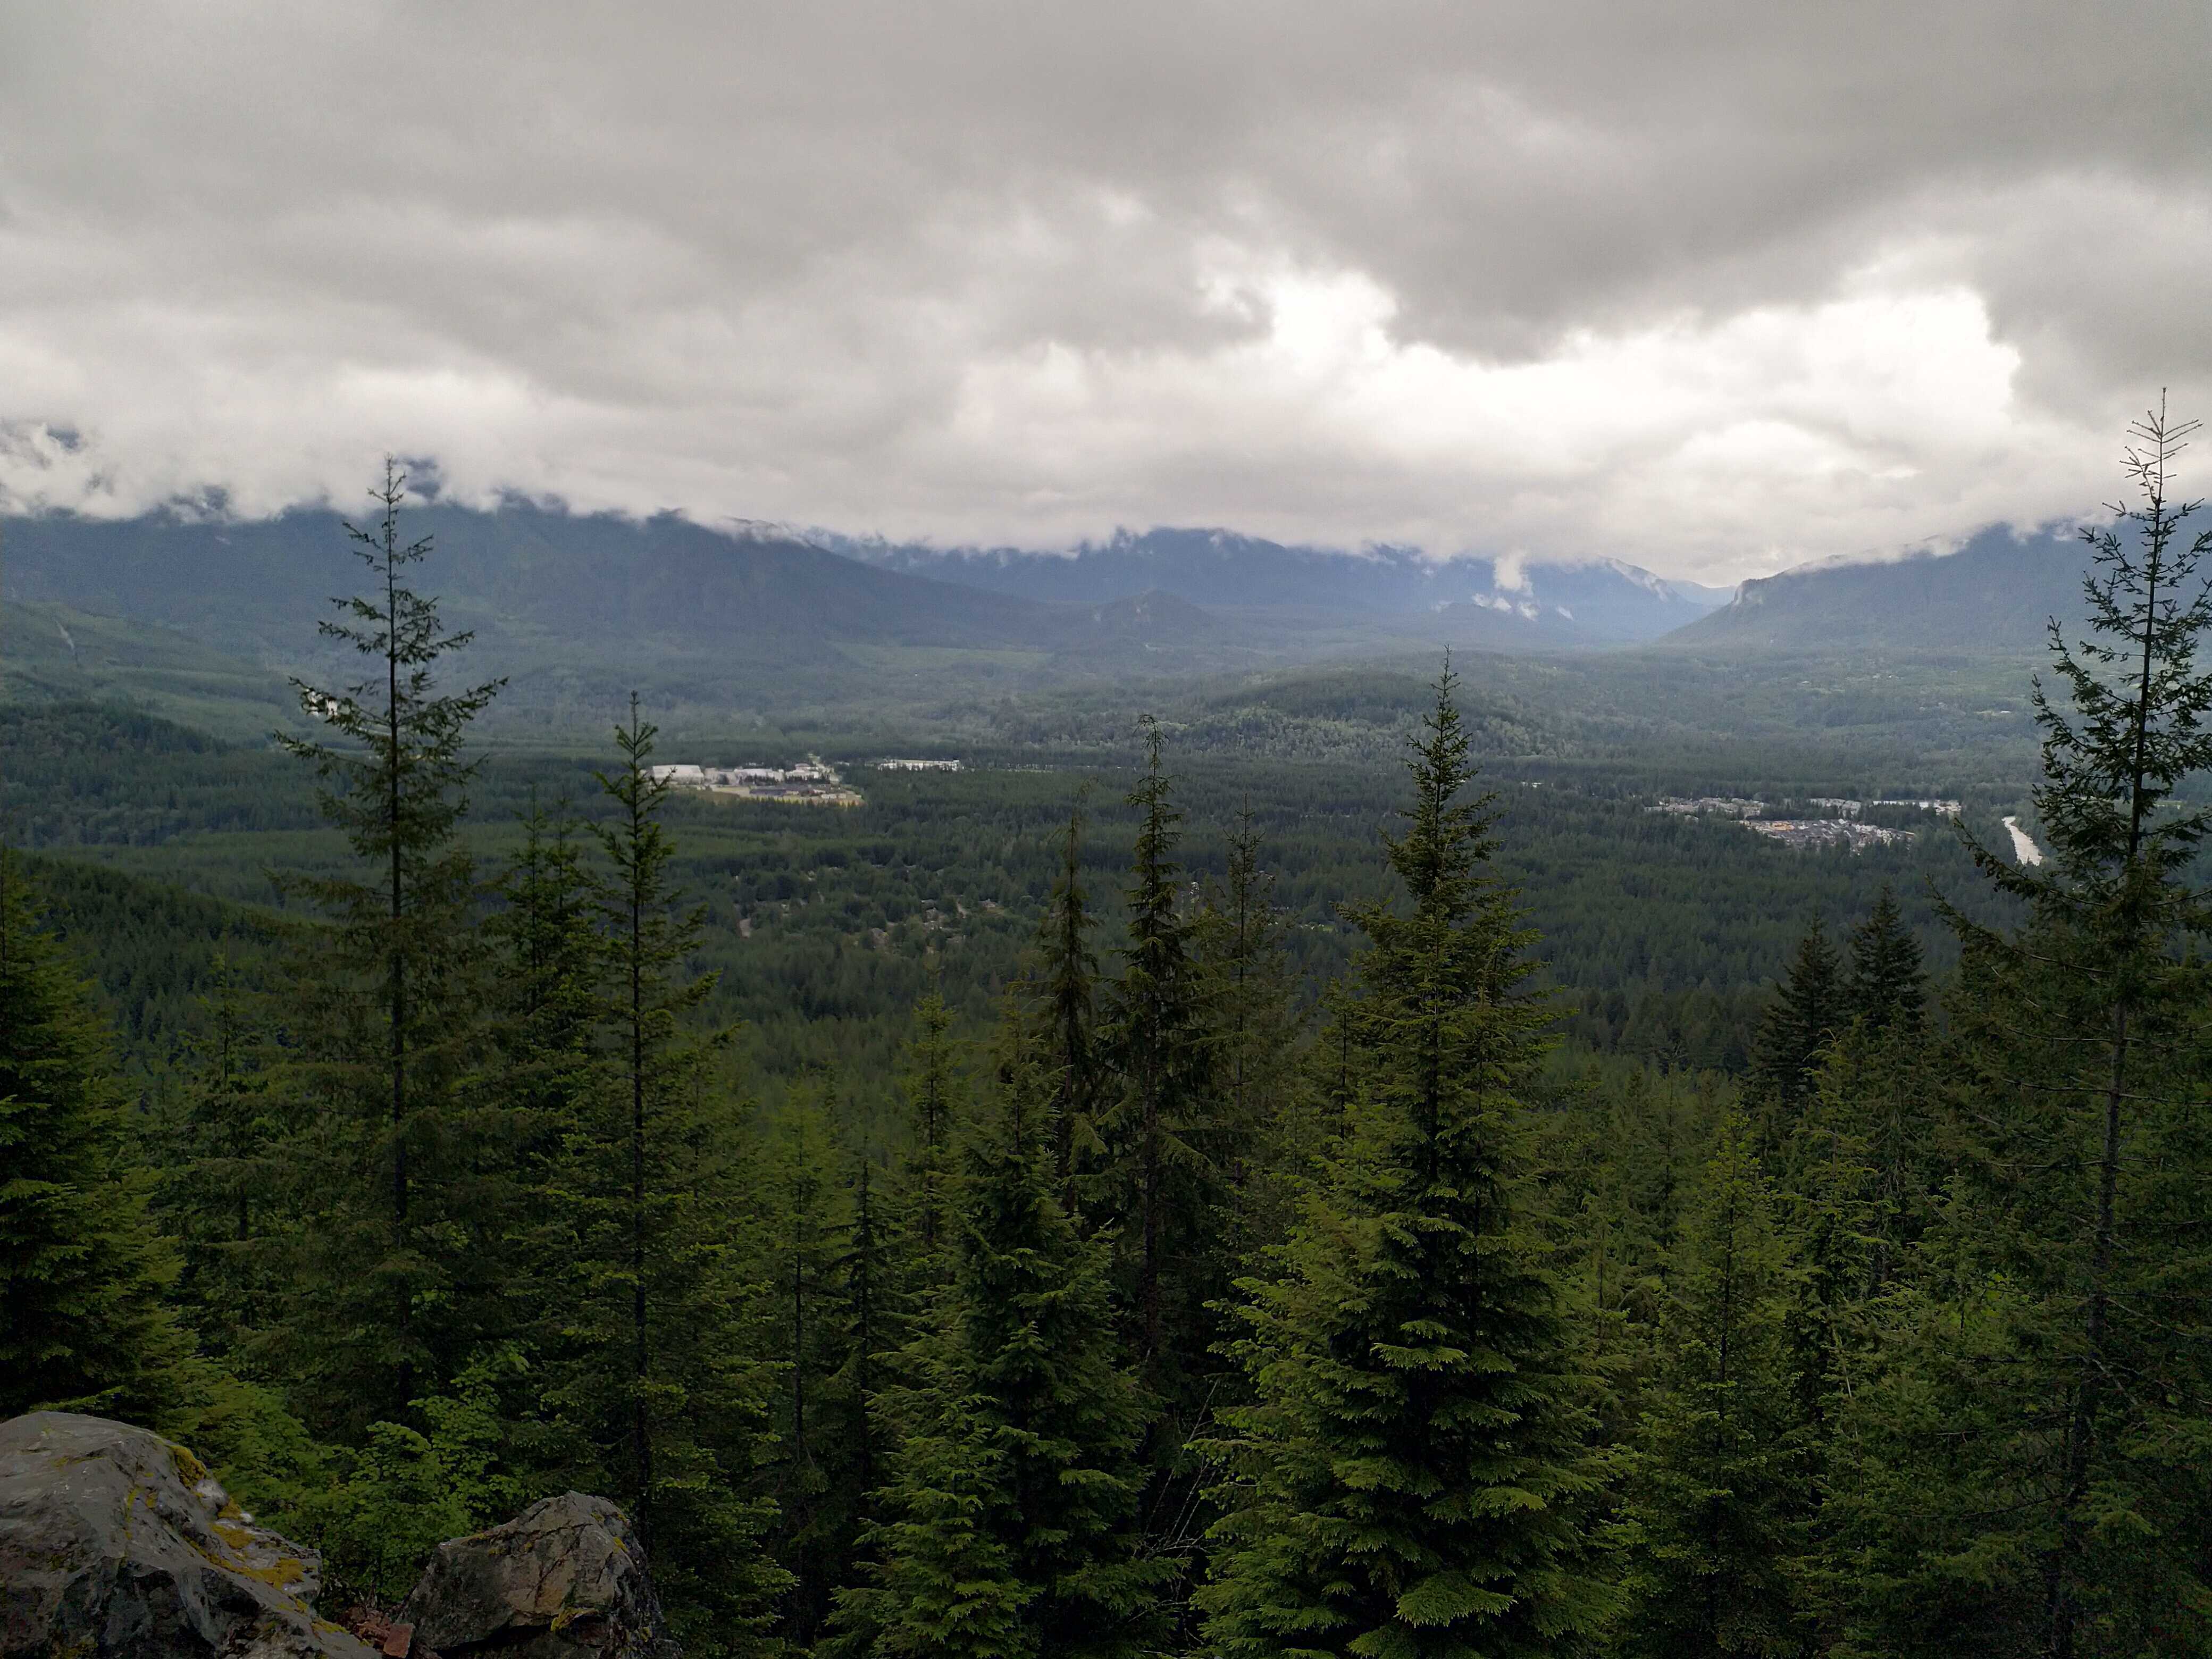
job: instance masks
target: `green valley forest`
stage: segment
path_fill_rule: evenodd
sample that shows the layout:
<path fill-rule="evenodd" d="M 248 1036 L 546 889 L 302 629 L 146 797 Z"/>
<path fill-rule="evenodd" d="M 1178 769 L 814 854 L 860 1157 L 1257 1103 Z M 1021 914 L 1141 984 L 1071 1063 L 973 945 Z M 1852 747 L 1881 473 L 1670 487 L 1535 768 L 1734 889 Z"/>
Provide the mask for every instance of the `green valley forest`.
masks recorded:
<path fill-rule="evenodd" d="M 1526 1656 L 2173 1656 L 2212 1653 L 2212 1007 L 2207 553 L 2166 481 L 2179 431 L 2156 426 L 2131 453 L 2132 511 L 2083 545 L 2085 625 L 2060 633 L 2033 690 L 1984 665 L 1939 698 L 1909 680 L 1729 679 L 1677 656 L 1606 667 L 1401 663 L 1219 684 L 1060 688 L 960 714 L 966 770 L 867 769 L 852 810 L 706 799 L 655 769 L 705 753 L 635 696 L 613 724 L 531 747 L 483 739 L 501 695 L 434 600 L 437 550 L 409 536 L 397 474 L 350 545 L 360 594 L 331 610 L 289 722 L 264 685 L 227 737 L 125 698 L 27 696 L 0 707 L 0 1417 L 48 1406 L 129 1419 L 194 1446 L 258 1518 L 315 1546 L 346 1594 L 389 1604 L 438 1542 L 571 1488 L 624 1506 L 687 1653 L 874 1659 Z M 1661 793 L 1801 800 L 1863 793 L 1867 846 L 1806 850 L 1653 804 Z M 1922 711 L 1911 750 L 1867 737 L 1900 697 Z M 836 735 L 792 728 L 761 739 L 787 762 Z M 1998 817 L 2033 822 L 2042 861 L 2019 857 Z M 1960 796 L 1957 823 L 1884 797 Z M 1721 711 L 1662 730 L 1657 704 Z"/>

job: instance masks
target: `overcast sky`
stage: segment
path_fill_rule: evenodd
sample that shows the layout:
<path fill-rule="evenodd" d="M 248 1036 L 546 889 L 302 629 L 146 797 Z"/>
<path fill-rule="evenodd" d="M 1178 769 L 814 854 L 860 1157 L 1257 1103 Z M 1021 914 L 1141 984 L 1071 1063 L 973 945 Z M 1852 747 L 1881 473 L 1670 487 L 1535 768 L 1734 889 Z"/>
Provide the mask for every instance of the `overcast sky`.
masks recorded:
<path fill-rule="evenodd" d="M 2113 493 L 2121 428 L 2165 384 L 2186 411 L 2212 411 L 2212 9 L 2200 3 L 892 3 L 131 5 L 0 0 L 0 494 L 9 505 L 122 512 L 216 488 L 245 512 L 360 492 L 385 449 L 436 458 L 450 494 L 556 495 L 574 506 L 786 520 L 863 532 L 1044 545 L 1152 524 L 1223 525 L 1287 539 L 1624 557 L 1671 574 L 1726 581 L 1801 561 L 2084 513 Z"/>

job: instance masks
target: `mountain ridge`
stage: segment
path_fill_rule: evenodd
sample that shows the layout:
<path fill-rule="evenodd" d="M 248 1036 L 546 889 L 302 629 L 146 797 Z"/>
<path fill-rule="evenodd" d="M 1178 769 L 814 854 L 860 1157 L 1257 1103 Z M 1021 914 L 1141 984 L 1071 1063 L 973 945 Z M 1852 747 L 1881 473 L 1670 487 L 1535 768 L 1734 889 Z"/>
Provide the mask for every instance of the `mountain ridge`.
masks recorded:
<path fill-rule="evenodd" d="M 826 544 L 875 566 L 1011 595 L 1063 601 L 1097 602 L 1143 591 L 1169 592 L 1199 605 L 1254 610 L 1346 609 L 1379 620 L 1441 615 L 1467 605 L 1517 621 L 1488 644 L 1563 647 L 1636 643 L 1657 638 L 1725 600 L 1721 591 L 1664 577 L 1617 558 L 1547 559 L 1471 554 L 1435 559 L 1412 547 L 1376 544 L 1356 550 L 1273 541 L 1220 528 L 1158 527 L 1140 532 L 1123 529 L 1104 542 L 1086 542 L 1065 551 L 973 546 L 948 547 L 832 537 Z"/>
<path fill-rule="evenodd" d="M 2078 533 L 2047 525 L 2023 532 L 2006 524 L 1986 526 L 1952 550 L 1918 549 L 1881 558 L 1824 559 L 1741 584 L 1733 600 L 1666 635 L 1660 644 L 1671 649 L 1885 649 L 1945 653 L 1977 652 L 2034 653 L 2041 648 L 2052 616 L 2070 628 L 2081 620 L 2081 579 L 2087 558 Z"/>

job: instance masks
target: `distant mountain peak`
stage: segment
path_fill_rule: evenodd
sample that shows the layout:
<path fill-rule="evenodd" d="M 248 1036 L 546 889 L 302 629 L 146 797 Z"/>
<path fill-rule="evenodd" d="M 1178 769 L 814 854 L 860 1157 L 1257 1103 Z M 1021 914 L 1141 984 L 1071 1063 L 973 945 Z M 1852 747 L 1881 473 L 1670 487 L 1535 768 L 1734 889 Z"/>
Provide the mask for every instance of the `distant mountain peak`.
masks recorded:
<path fill-rule="evenodd" d="M 872 563 L 1028 598 L 1091 604 L 1158 592 L 1216 610 L 1271 609 L 1341 617 L 1487 617 L 1486 641 L 1522 647 L 1630 642 L 1656 638 L 1725 600 L 1722 592 L 1670 580 L 1612 556 L 1553 559 L 1516 551 L 1493 556 L 1469 550 L 1437 557 L 1415 547 L 1371 542 L 1355 550 L 1280 543 L 1217 526 L 1157 526 L 1139 532 L 1124 526 L 1104 538 L 1054 550 L 876 545 L 843 549 Z"/>
<path fill-rule="evenodd" d="M 2072 618 L 2079 613 L 2083 550 L 2071 526 L 2045 526 L 2027 531 L 1995 524 L 1948 548 L 1927 542 L 1880 556 L 1832 556 L 1740 584 L 1731 601 L 1668 635 L 1667 643 L 1695 648 L 1868 649 L 2028 652 L 2039 648 L 2049 617 Z"/>

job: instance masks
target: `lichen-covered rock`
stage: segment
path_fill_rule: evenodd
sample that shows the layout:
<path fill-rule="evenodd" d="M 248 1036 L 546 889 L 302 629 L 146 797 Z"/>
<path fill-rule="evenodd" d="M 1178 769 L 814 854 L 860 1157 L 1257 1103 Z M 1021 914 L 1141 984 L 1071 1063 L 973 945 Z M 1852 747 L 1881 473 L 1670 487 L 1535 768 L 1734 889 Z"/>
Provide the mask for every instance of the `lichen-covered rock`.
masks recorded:
<path fill-rule="evenodd" d="M 678 1651 L 669 1638 L 633 1528 L 618 1507 L 604 1498 L 571 1492 L 538 1501 L 514 1521 L 482 1533 L 441 1544 L 398 1614 L 414 1626 L 416 1641 L 453 1659 L 495 1645 L 506 1659 L 672 1659 Z"/>
<path fill-rule="evenodd" d="M 370 1649 L 313 1612 L 320 1564 L 314 1553 L 252 1523 L 189 1451 L 150 1431 L 93 1416 L 37 1412 L 0 1423 L 0 1656 L 131 1656 L 132 1659 L 375 1659 Z"/>

